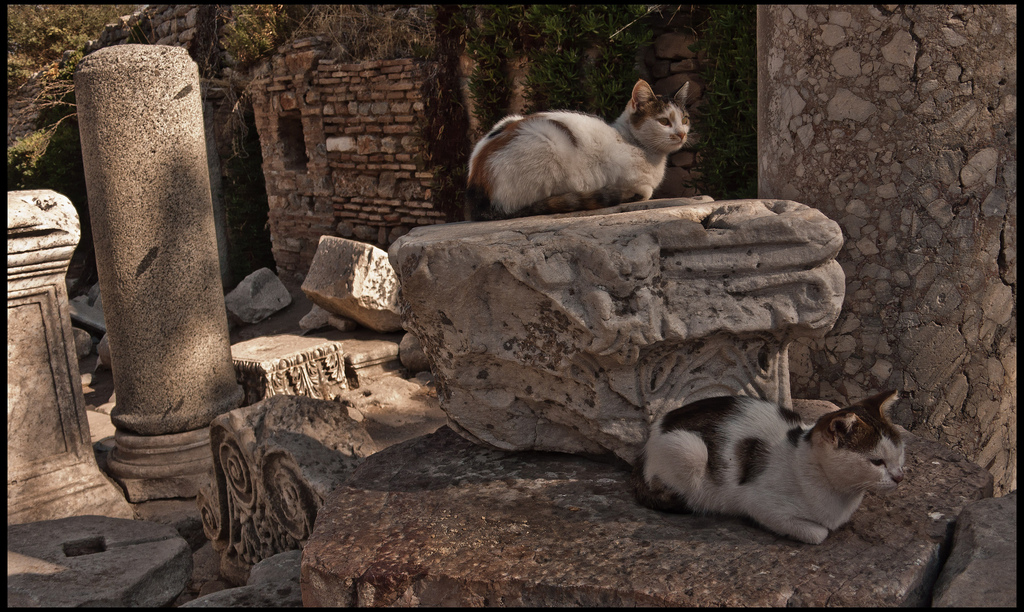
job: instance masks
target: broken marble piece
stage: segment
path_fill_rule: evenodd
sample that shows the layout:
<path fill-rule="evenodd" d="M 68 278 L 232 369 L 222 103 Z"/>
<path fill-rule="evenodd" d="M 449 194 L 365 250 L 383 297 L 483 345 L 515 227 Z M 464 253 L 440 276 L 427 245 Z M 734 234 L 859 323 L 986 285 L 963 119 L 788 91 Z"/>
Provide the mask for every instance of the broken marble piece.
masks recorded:
<path fill-rule="evenodd" d="M 169 605 L 184 589 L 192 569 L 192 555 L 188 544 L 172 527 L 142 520 L 129 520 L 99 516 L 77 516 L 67 518 L 8 526 L 8 607 L 159 607 Z"/>
<path fill-rule="evenodd" d="M 388 253 L 401 282 L 405 328 L 417 336 L 433 368 L 441 404 L 452 428 L 473 441 L 506 450 L 546 450 L 590 454 L 612 453 L 631 463 L 646 438 L 649 423 L 657 414 L 703 397 L 732 394 L 755 395 L 790 407 L 787 347 L 797 338 L 821 338 L 838 318 L 844 295 L 844 275 L 834 257 L 844 242 L 838 225 L 814 209 L 786 200 L 743 200 L 716 202 L 706 198 L 649 201 L 585 214 L 546 216 L 481 223 L 460 223 L 416 228 L 395 242 Z"/>
<path fill-rule="evenodd" d="M 303 290 L 312 302 L 331 313 L 352 319 L 365 326 L 379 332 L 394 332 L 402 329 L 397 299 L 398 283 L 385 251 L 366 243 L 330 236 L 322 236 L 318 248 L 302 286 Z"/>
<path fill-rule="evenodd" d="M 7 331 L 8 357 L 7 461 L 8 523 L 23 523 L 90 513 L 132 519 L 134 513 L 121 492 L 100 472 L 92 449 L 75 340 L 69 312 L 65 277 L 71 257 L 80 237 L 78 216 L 71 202 L 64 196 L 49 190 L 8 192 L 7 286 L 8 302 Z"/>
<path fill-rule="evenodd" d="M 624 606 L 734 607 L 759 606 L 926 606 L 948 544 L 948 533 L 963 507 L 992 493 L 992 475 L 940 444 L 907 433 L 906 478 L 891 496 L 868 495 L 851 520 L 817 546 L 796 542 L 735 518 L 664 513 L 640 506 L 631 495 L 628 466 L 559 453 L 498 451 L 475 445 L 443 427 L 435 433 L 389 447 L 368 458 L 326 501 L 302 555 L 302 597 L 305 606 Z"/>

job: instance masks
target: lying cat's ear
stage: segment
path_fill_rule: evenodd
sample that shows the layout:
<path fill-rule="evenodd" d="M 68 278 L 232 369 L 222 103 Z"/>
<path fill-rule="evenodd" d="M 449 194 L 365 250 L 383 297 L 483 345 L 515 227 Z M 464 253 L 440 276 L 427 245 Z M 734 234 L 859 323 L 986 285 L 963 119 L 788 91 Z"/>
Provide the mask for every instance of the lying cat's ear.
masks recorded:
<path fill-rule="evenodd" d="M 648 83 L 641 78 L 634 86 L 630 103 L 631 110 L 634 111 L 655 99 L 656 96 Z"/>
<path fill-rule="evenodd" d="M 822 429 L 823 436 L 828 442 L 834 446 L 843 446 L 845 441 L 848 439 L 857 427 L 860 421 L 858 417 L 851 412 L 839 411 L 827 414 L 821 418 L 826 420 L 825 426 Z"/>
<path fill-rule="evenodd" d="M 681 109 L 685 108 L 686 100 L 690 83 L 688 81 L 684 83 L 674 95 L 673 98 L 674 103 Z"/>

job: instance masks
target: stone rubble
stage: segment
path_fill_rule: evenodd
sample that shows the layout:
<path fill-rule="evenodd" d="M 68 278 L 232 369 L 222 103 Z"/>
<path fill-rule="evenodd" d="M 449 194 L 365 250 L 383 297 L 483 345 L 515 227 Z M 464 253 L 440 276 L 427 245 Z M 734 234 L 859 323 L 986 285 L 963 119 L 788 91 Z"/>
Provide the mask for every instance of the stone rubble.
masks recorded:
<path fill-rule="evenodd" d="M 268 268 L 261 268 L 248 275 L 231 291 L 224 298 L 229 317 L 235 322 L 249 324 L 257 323 L 288 306 L 293 301 L 287 289 L 277 276 Z"/>

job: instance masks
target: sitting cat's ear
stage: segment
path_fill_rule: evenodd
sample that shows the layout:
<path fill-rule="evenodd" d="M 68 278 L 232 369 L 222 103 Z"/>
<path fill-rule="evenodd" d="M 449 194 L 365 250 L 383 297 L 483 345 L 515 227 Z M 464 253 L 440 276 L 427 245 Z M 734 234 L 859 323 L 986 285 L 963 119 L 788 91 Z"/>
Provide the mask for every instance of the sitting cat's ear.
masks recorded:
<path fill-rule="evenodd" d="M 681 109 L 685 108 L 686 98 L 687 98 L 690 81 L 685 82 L 674 95 L 673 98 L 674 103 Z"/>
<path fill-rule="evenodd" d="M 640 78 L 633 88 L 631 99 L 629 104 L 632 111 L 635 111 L 656 98 L 654 92 L 646 81 Z"/>
<path fill-rule="evenodd" d="M 891 423 L 890 412 L 900 398 L 898 391 L 894 390 L 888 390 L 865 399 L 860 402 L 863 405 L 871 412 L 877 413 L 883 422 Z"/>

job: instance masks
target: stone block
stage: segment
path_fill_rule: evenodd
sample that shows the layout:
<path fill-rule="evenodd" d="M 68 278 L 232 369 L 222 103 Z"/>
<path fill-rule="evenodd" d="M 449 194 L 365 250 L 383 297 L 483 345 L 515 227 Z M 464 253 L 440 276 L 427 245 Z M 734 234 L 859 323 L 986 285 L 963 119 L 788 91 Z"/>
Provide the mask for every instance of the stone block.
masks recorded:
<path fill-rule="evenodd" d="M 342 404 L 300 396 L 276 395 L 261 402 L 226 413 L 213 421 L 210 427 L 210 446 L 213 456 L 213 473 L 197 497 L 203 521 L 204 531 L 221 557 L 221 576 L 237 585 L 244 584 L 253 564 L 281 552 L 301 548 L 312 531 L 315 518 L 327 495 L 348 478 L 361 460 L 378 449 L 361 425 L 352 420 Z"/>
<path fill-rule="evenodd" d="M 232 357 L 238 380 L 244 391 L 243 405 L 250 405 L 275 395 L 301 395 L 316 399 L 331 400 L 336 399 L 340 391 L 348 388 L 345 370 L 345 357 L 341 343 L 317 337 L 309 337 L 290 334 L 281 334 L 270 336 L 263 336 L 232 345 Z"/>
<path fill-rule="evenodd" d="M 187 543 L 173 528 L 155 523 L 96 516 L 78 516 L 68 518 L 8 526 L 8 606 L 55 607 L 157 607 L 169 605 L 184 588 L 192 570 L 191 552 Z"/>
<path fill-rule="evenodd" d="M 950 527 L 965 504 L 991 494 L 991 475 L 938 443 L 907 434 L 906 478 L 897 494 L 885 497 L 869 494 L 851 520 L 819 546 L 801 544 L 735 518 L 661 513 L 640 506 L 630 495 L 628 467 L 559 453 L 497 451 L 476 446 L 443 427 L 435 433 L 393 446 L 367 458 L 348 482 L 329 496 L 303 553 L 301 586 L 305 606 L 826 606 L 927 606 L 932 583 L 938 573 Z"/>
<path fill-rule="evenodd" d="M 406 329 L 417 336 L 434 369 L 442 406 L 453 428 L 471 440 L 505 450 L 546 450 L 591 454 L 611 453 L 631 462 L 646 438 L 648 423 L 662 411 L 705 397 L 727 394 L 755 395 L 790 406 L 787 348 L 795 338 L 821 338 L 837 319 L 844 296 L 843 271 L 834 259 L 843 242 L 839 226 L 817 211 L 791 201 L 745 200 L 725 202 L 680 199 L 644 202 L 591 213 L 421 227 L 398 239 L 389 252 L 401 282 Z"/>
<path fill-rule="evenodd" d="M 230 316 L 243 323 L 250 324 L 259 322 L 289 305 L 292 299 L 287 289 L 277 276 L 268 268 L 262 268 L 246 276 L 235 288 L 225 296 L 225 305 Z"/>
<path fill-rule="evenodd" d="M 935 586 L 932 606 L 969 608 L 980 607 L 1016 607 L 1017 565 L 1016 549 L 1017 491 L 1003 497 L 979 500 L 968 505 L 957 519 L 951 552 Z"/>
<path fill-rule="evenodd" d="M 302 289 L 311 301 L 330 312 L 350 318 L 378 332 L 394 332 L 402 329 L 398 303 L 398 281 L 384 251 L 366 243 L 329 236 L 322 236 L 308 273 L 302 285 Z"/>
<path fill-rule="evenodd" d="M 99 514 L 132 519 L 134 514 L 119 490 L 99 470 L 93 452 L 69 310 L 65 276 L 80 233 L 77 214 L 70 200 L 54 191 L 8 191 L 7 319 L 8 369 L 7 455 L 8 523 L 22 523 L 86 514 Z"/>

